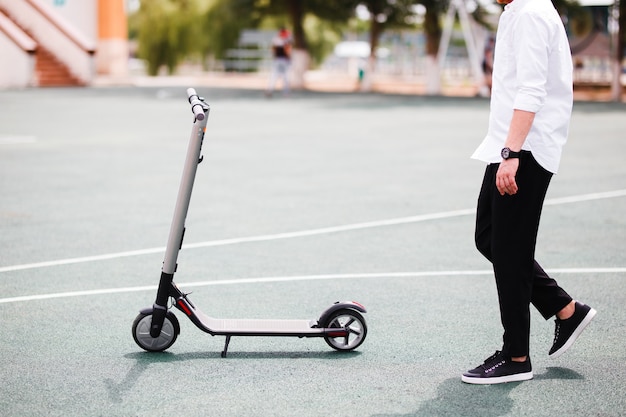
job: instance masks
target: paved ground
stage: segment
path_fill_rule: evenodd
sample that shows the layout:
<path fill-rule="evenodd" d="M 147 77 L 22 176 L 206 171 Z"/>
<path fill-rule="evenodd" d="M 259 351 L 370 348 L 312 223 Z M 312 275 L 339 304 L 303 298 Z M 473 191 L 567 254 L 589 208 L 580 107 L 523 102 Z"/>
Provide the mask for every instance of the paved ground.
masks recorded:
<path fill-rule="evenodd" d="M 543 216 L 537 257 L 572 295 L 596 307 L 598 316 L 571 350 L 556 361 L 547 357 L 554 325 L 533 312 L 531 350 L 536 378 L 529 382 L 480 387 L 463 384 L 459 375 L 498 349 L 501 337 L 493 279 L 472 243 L 473 214 L 483 166 L 468 157 L 485 132 L 489 104 L 485 99 L 348 94 L 299 93 L 267 100 L 259 91 L 198 88 L 212 106 L 205 146 L 187 223 L 186 248 L 181 254 L 176 280 L 204 312 L 215 317 L 315 319 L 334 300 L 359 300 L 367 307 L 368 338 L 355 354 L 337 354 L 317 339 L 233 338 L 228 359 L 219 358 L 224 338 L 210 338 L 181 317 L 181 336 L 165 354 L 144 353 L 133 343 L 130 326 L 139 309 L 152 303 L 192 120 L 182 87 L 135 88 L 52 89 L 0 91 L 0 355 L 0 407 L 2 416 L 160 416 L 182 413 L 195 416 L 620 416 L 626 414 L 625 380 L 626 264 L 626 167 L 622 150 L 626 119 L 625 105 L 577 102 L 561 171 L 553 180 Z"/>

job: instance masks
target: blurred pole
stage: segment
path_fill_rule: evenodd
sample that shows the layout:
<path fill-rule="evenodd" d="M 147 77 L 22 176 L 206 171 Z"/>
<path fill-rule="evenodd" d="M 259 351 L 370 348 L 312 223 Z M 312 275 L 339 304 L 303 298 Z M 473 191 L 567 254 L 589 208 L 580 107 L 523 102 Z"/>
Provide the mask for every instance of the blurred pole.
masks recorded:
<path fill-rule="evenodd" d="M 128 45 L 128 30 L 125 0 L 98 0 L 98 48 L 96 62 L 98 74 L 114 76 L 126 76 L 128 72 L 129 46 Z"/>
<path fill-rule="evenodd" d="M 489 95 L 489 90 L 485 84 L 483 72 L 481 68 L 481 57 L 479 57 L 474 36 L 471 27 L 471 17 L 467 11 L 464 0 L 451 0 L 444 22 L 444 28 L 442 36 L 437 60 L 440 71 L 443 71 L 444 65 L 453 28 L 455 15 L 458 13 L 467 51 L 471 71 L 480 96 L 485 97 Z"/>

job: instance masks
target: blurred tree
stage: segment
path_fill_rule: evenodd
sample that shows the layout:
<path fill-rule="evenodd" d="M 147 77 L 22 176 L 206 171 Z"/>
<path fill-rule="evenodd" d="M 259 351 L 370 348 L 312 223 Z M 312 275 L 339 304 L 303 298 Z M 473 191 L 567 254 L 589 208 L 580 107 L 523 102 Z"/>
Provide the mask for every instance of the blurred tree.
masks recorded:
<path fill-rule="evenodd" d="M 391 28 L 402 28 L 415 27 L 416 8 L 415 10 L 416 0 L 363 0 L 359 3 L 366 7 L 369 14 L 369 32 L 370 54 L 361 85 L 361 91 L 367 91 L 371 90 L 372 84 L 371 85 L 372 76 L 375 71 L 376 53 L 380 38 L 384 31 Z"/>
<path fill-rule="evenodd" d="M 266 15 L 256 14 L 242 14 L 233 7 L 232 0 L 219 0 L 207 12 L 203 18 L 204 32 L 205 36 L 202 52 L 203 57 L 211 56 L 219 60 L 224 59 L 228 50 L 237 46 L 241 31 L 248 28 L 275 30 L 280 27 L 289 27 L 289 17 L 285 14 Z M 346 28 L 346 24 L 322 19 L 312 14 L 307 14 L 302 23 L 303 31 L 306 35 L 306 48 L 315 64 L 319 64 L 332 50 L 335 44 L 340 41 L 342 35 Z"/>
<path fill-rule="evenodd" d="M 437 56 L 440 41 L 442 33 L 441 20 L 441 16 L 448 4 L 448 1 L 432 0 L 419 0 L 419 3 L 423 5 L 425 9 L 424 26 L 424 30 L 426 38 L 426 54 L 429 56 Z"/>
<path fill-rule="evenodd" d="M 219 60 L 225 58 L 226 51 L 236 46 L 241 32 L 244 28 L 255 27 L 258 25 L 258 20 L 250 13 L 243 13 L 237 8 L 233 6 L 233 0 L 214 0 L 200 18 L 200 22 L 202 34 L 199 45 L 199 50 L 203 63 L 206 64 L 208 58 L 212 57 Z"/>
<path fill-rule="evenodd" d="M 164 65 L 167 69 L 168 73 L 172 74 L 181 60 L 193 53 L 196 44 L 201 35 L 197 22 L 197 18 L 200 14 L 202 0 L 152 0 L 142 2 L 137 16 L 138 48 L 138 56 L 147 62 L 147 71 L 149 75 L 157 75 Z"/>
<path fill-rule="evenodd" d="M 264 18 L 272 16 L 287 16 L 293 38 L 292 61 L 293 78 L 291 87 L 300 88 L 304 85 L 304 74 L 309 67 L 311 59 L 309 45 L 309 40 L 305 31 L 305 20 L 308 15 L 312 15 L 329 22 L 347 22 L 350 17 L 354 15 L 354 10 L 359 1 L 355 0 L 330 1 L 325 0 L 233 0 L 229 3 L 237 12 L 246 11 L 250 16 L 252 21 L 261 22 Z"/>
<path fill-rule="evenodd" d="M 307 49 L 312 61 L 311 66 L 315 67 L 321 64 L 326 57 L 333 52 L 335 45 L 341 41 L 346 30 L 347 26 L 345 22 L 336 22 L 325 20 L 313 15 L 308 15 L 303 22 L 303 27 L 306 34 L 307 42 Z"/>

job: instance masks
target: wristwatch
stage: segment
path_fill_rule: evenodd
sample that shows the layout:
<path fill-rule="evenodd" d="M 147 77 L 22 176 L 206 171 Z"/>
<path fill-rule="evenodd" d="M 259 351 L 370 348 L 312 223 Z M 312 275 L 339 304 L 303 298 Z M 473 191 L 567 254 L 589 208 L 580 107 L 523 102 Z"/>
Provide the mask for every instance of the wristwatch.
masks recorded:
<path fill-rule="evenodd" d="M 513 151 L 509 148 L 508 147 L 504 147 L 501 151 L 501 157 L 505 160 L 512 158 L 519 158 L 520 156 L 521 152 L 515 152 Z"/>

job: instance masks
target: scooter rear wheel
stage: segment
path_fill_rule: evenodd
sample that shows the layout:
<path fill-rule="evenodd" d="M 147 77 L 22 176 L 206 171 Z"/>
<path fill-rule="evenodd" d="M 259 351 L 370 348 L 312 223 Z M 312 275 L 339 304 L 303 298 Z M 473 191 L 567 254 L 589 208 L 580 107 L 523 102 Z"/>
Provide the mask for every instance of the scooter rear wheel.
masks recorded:
<path fill-rule="evenodd" d="M 331 314 L 326 323 L 322 323 L 323 327 L 328 328 L 344 328 L 348 332 L 346 336 L 336 337 L 325 336 L 326 343 L 331 347 L 339 351 L 350 351 L 355 349 L 363 343 L 367 334 L 367 326 L 365 320 L 361 314 L 355 310 L 351 309 L 341 309 Z"/>
<path fill-rule="evenodd" d="M 152 319 L 152 313 L 148 314 L 140 313 L 135 319 L 132 326 L 132 331 L 133 337 L 138 346 L 147 351 L 154 352 L 160 352 L 169 348 L 175 342 L 180 331 L 180 326 L 176 317 L 172 312 L 168 311 L 164 320 L 163 326 L 160 334 L 157 338 L 153 338 L 150 334 L 150 330 Z"/>

